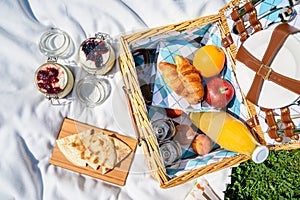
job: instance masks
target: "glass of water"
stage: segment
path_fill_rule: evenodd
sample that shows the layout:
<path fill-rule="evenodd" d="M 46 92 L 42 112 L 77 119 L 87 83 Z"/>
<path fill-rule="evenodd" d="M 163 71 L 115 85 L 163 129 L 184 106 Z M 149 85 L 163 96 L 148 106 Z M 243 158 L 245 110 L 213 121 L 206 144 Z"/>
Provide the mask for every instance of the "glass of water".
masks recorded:
<path fill-rule="evenodd" d="M 158 141 L 158 143 L 160 143 L 164 141 L 169 140 L 175 135 L 175 131 L 176 132 L 174 123 L 171 120 L 167 119 L 160 119 L 153 122 L 152 121 L 152 125 L 154 132 L 154 133 Z"/>
<path fill-rule="evenodd" d="M 107 79 L 103 77 L 99 78 L 93 75 L 89 75 L 80 80 L 79 81 L 76 88 L 76 95 L 79 100 L 84 104 L 89 107 L 96 107 L 94 106 L 100 105 L 107 99 L 111 92 L 111 85 Z"/>

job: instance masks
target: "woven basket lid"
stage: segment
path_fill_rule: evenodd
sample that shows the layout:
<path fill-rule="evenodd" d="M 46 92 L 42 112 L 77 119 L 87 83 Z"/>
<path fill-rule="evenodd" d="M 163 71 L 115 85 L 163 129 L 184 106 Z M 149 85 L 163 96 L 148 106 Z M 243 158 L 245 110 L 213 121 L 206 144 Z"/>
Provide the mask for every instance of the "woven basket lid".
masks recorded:
<path fill-rule="evenodd" d="M 283 45 L 278 52 L 270 66 L 276 72 L 288 77 L 292 78 L 296 80 L 300 80 L 300 56 L 299 52 L 300 48 L 300 33 L 296 33 L 298 34 L 289 35 Z M 299 95 L 271 81 L 265 80 L 260 91 L 258 100 L 256 104 L 261 107 L 274 109 L 284 107 L 288 105 L 293 104 L 299 97 Z M 246 49 L 250 53 L 261 61 L 270 41 L 273 30 L 263 30 L 256 33 L 250 37 L 242 44 Z M 237 60 L 236 67 L 236 71 L 237 79 L 241 88 L 245 95 L 247 94 L 250 89 L 256 73 L 241 62 Z"/>

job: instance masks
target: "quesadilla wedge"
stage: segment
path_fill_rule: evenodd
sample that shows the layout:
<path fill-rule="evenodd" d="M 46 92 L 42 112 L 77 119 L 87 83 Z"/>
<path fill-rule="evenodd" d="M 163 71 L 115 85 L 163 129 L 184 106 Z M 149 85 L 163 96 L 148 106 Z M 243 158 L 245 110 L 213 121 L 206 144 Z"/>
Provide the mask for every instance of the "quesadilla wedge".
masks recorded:
<path fill-rule="evenodd" d="M 96 131 L 92 129 L 83 132 L 65 137 L 57 140 L 57 144 L 60 151 L 64 154 L 67 159 L 75 165 L 82 167 L 86 167 L 88 165 L 95 170 L 99 170 L 103 175 L 112 169 L 128 156 L 132 151 L 130 147 L 125 143 L 121 140 L 115 137 L 107 135 L 100 131 Z"/>
<path fill-rule="evenodd" d="M 82 142 L 77 134 L 76 134 L 57 140 L 57 143 L 58 147 L 68 160 L 75 165 L 83 167 L 86 167 L 87 164 L 85 160 L 81 158 L 81 155 L 86 149 Z"/>
<path fill-rule="evenodd" d="M 130 147 L 122 141 L 114 137 L 112 137 L 113 139 L 114 144 L 116 152 L 117 160 L 116 165 L 118 164 L 128 156 L 131 152 L 132 151 Z"/>
<path fill-rule="evenodd" d="M 78 135 L 86 149 L 83 156 L 89 166 L 96 170 L 101 166 L 103 168 L 113 169 L 116 163 L 117 159 L 117 155 L 116 153 L 114 144 L 111 138 L 107 135 L 101 132 L 96 132 L 92 129 L 93 130 L 88 130 L 84 132 L 79 133 Z"/>

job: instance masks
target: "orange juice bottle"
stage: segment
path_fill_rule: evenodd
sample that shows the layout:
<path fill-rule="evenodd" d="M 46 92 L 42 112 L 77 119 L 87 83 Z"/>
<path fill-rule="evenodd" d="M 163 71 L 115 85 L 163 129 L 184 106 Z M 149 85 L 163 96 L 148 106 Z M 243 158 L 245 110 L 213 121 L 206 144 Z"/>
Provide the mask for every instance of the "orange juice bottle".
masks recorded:
<path fill-rule="evenodd" d="M 190 118 L 193 123 L 203 132 L 222 147 L 228 150 L 247 155 L 252 157 L 252 160 L 256 163 L 261 163 L 269 156 L 269 151 L 267 147 L 261 145 L 255 141 L 246 125 L 229 114 L 223 111 L 218 112 L 194 112 L 190 113 Z"/>

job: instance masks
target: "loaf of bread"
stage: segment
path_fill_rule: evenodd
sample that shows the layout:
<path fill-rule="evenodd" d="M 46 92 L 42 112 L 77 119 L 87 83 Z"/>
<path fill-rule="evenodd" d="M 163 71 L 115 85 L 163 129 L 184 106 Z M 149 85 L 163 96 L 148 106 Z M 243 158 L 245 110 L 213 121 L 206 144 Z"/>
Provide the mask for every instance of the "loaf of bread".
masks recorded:
<path fill-rule="evenodd" d="M 162 73 L 164 79 L 166 83 L 175 93 L 184 98 L 191 104 L 195 104 L 202 100 L 204 95 L 204 89 L 201 82 L 202 82 L 200 74 L 196 68 L 192 65 L 191 65 L 189 61 L 182 56 L 176 55 L 174 58 L 176 65 L 165 62 L 160 62 L 158 66 Z"/>

